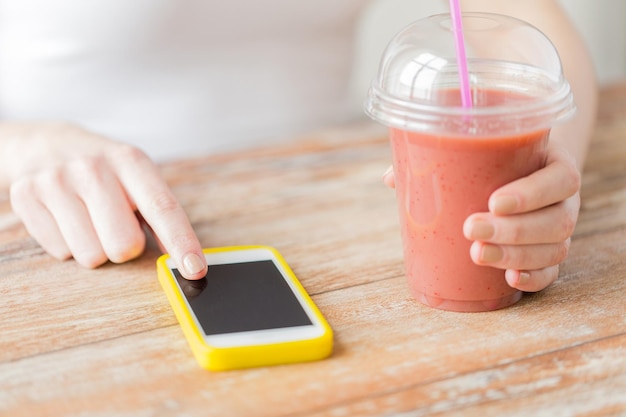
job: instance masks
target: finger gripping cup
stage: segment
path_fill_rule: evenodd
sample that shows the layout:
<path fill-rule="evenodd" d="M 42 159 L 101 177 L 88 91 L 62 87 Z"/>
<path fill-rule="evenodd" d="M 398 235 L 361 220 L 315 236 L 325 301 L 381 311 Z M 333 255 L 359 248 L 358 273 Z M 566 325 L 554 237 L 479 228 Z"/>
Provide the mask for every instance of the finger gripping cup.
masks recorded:
<path fill-rule="evenodd" d="M 507 16 L 479 13 L 470 13 L 463 16 L 463 20 L 472 104 L 470 108 L 462 106 L 451 18 L 448 14 L 432 16 L 407 26 L 392 39 L 383 54 L 377 75 L 371 84 L 364 111 L 375 120 L 389 127 L 407 279 L 411 293 L 418 301 L 437 308 L 456 311 L 488 311 L 512 305 L 522 297 L 521 292 L 508 286 L 504 277 L 504 270 L 474 264 L 469 256 L 471 243 L 463 235 L 463 223 L 470 214 L 488 211 L 487 203 L 491 193 L 509 182 L 528 175 L 544 166 L 549 132 L 554 123 L 565 119 L 575 111 L 570 87 L 563 75 L 558 53 L 548 38 L 528 23 Z"/>

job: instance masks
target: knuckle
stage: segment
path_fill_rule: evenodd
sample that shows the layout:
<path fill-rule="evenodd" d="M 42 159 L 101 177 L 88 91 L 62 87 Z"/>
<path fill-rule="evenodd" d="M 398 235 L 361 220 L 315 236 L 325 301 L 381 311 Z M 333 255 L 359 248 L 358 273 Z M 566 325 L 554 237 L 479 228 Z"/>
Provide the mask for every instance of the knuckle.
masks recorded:
<path fill-rule="evenodd" d="M 46 170 L 39 173 L 34 180 L 37 184 L 37 190 L 45 190 L 51 187 L 57 187 L 64 184 L 65 179 L 65 175 L 63 170 L 60 166 L 52 169 Z"/>
<path fill-rule="evenodd" d="M 25 178 L 12 183 L 10 187 L 9 193 L 9 197 L 14 209 L 15 210 L 19 209 L 23 202 L 27 201 L 33 198 L 35 194 L 35 188 L 33 182 L 29 179 Z"/>
<path fill-rule="evenodd" d="M 123 263 L 136 258 L 143 253 L 145 246 L 145 235 L 141 233 L 137 235 L 130 237 L 126 240 L 111 248 L 107 249 L 108 258 L 114 263 Z"/>
<path fill-rule="evenodd" d="M 171 213 L 180 210 L 180 205 L 176 198 L 168 191 L 164 190 L 152 196 L 151 201 L 151 206 L 158 216 L 159 215 Z"/>
<path fill-rule="evenodd" d="M 70 163 L 70 170 L 73 174 L 79 178 L 86 176 L 90 178 L 99 177 L 102 168 L 103 162 L 102 156 L 98 155 L 88 155 L 75 160 Z"/>
<path fill-rule="evenodd" d="M 196 248 L 198 244 L 195 235 L 186 233 L 179 232 L 163 238 L 162 242 L 166 248 L 178 248 L 178 250 L 186 251 L 192 248 Z"/>
<path fill-rule="evenodd" d="M 561 220 L 558 224 L 559 228 L 557 237 L 559 241 L 564 241 L 572 236 L 576 227 L 578 218 L 579 202 L 579 195 L 578 193 L 568 200 L 560 204 L 562 212 Z"/>
<path fill-rule="evenodd" d="M 581 173 L 573 163 L 568 165 L 567 173 L 566 173 L 568 181 L 567 184 L 570 184 L 569 191 L 573 194 L 577 193 L 580 190 L 582 182 Z"/>
<path fill-rule="evenodd" d="M 194 237 L 191 236 L 186 234 L 180 234 L 173 237 L 173 243 L 179 247 L 189 247 L 194 245 L 195 241 Z"/>
<path fill-rule="evenodd" d="M 555 265 L 550 267 L 546 269 L 546 275 L 545 284 L 542 289 L 545 288 L 553 283 L 558 279 L 559 275 L 559 269 L 560 269 L 558 264 Z"/>
<path fill-rule="evenodd" d="M 72 161 L 68 166 L 68 176 L 71 181 L 73 186 L 81 193 L 85 193 L 95 189 L 105 181 L 104 168 L 105 161 L 101 155 L 90 155 Z"/>
<path fill-rule="evenodd" d="M 531 292 L 535 292 L 540 291 L 546 288 L 553 283 L 558 279 L 559 271 L 559 265 L 553 265 L 539 270 L 531 271 L 531 280 L 532 284 L 530 286 L 527 290 Z"/>
<path fill-rule="evenodd" d="M 569 200 L 571 211 L 573 214 L 576 219 L 578 216 L 581 205 L 581 199 L 580 192 L 576 192 Z"/>
<path fill-rule="evenodd" d="M 65 175 L 62 168 L 59 167 L 39 172 L 31 176 L 24 177 L 12 183 L 10 187 L 10 199 L 15 209 L 19 210 L 23 205 L 27 205 L 36 199 L 44 202 L 50 197 L 53 190 L 65 189 Z"/>
<path fill-rule="evenodd" d="M 574 232 L 576 226 L 577 220 L 576 222 L 577 219 L 570 215 L 566 215 L 563 220 L 562 231 L 563 233 L 561 237 L 563 239 L 569 239 L 572 235 Z"/>
<path fill-rule="evenodd" d="M 110 150 L 109 155 L 114 162 L 119 162 L 125 164 L 132 164 L 148 159 L 147 153 L 136 147 L 129 144 L 122 143 L 118 143 Z"/>
<path fill-rule="evenodd" d="M 106 263 L 108 259 L 106 255 L 103 251 L 82 251 L 79 253 L 74 253 L 74 259 L 81 265 L 90 269 L 94 269 Z"/>
<path fill-rule="evenodd" d="M 503 264 L 507 267 L 515 267 L 515 269 L 523 269 L 527 266 L 532 264 L 533 256 L 527 251 L 517 249 L 514 254 L 509 254 L 505 252 L 506 254 L 504 258 L 505 263 Z"/>
<path fill-rule="evenodd" d="M 563 241 L 569 238 L 573 235 L 577 224 L 579 209 L 579 194 L 577 193 L 568 199 L 557 204 L 554 207 L 553 213 L 557 220 L 550 229 L 555 240 L 553 242 L 555 243 Z"/>
<path fill-rule="evenodd" d="M 508 232 L 508 240 L 512 243 L 522 242 L 524 237 L 524 230 L 522 226 L 518 223 L 513 224 L 509 225 L 510 228 Z"/>
<path fill-rule="evenodd" d="M 65 246 L 61 247 L 60 245 L 50 246 L 49 245 L 45 246 L 42 244 L 43 249 L 49 254 L 53 257 L 61 261 L 65 261 L 72 258 L 72 254 L 70 250 Z"/>
<path fill-rule="evenodd" d="M 65 190 L 67 189 L 65 168 L 61 167 L 56 167 L 39 173 L 33 180 L 33 187 L 32 189 L 35 195 L 43 200 L 48 200 L 53 198 L 54 190 Z"/>
<path fill-rule="evenodd" d="M 557 265 L 564 261 L 567 257 L 569 252 L 569 249 L 571 240 L 567 239 L 562 243 L 558 245 L 553 257 L 551 261 L 551 265 Z"/>

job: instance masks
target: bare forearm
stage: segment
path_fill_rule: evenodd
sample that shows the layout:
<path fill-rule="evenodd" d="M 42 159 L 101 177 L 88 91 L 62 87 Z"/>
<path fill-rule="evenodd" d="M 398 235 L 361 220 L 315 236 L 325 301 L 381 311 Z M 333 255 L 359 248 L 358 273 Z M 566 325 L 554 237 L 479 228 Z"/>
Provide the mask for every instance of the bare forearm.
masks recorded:
<path fill-rule="evenodd" d="M 547 35 L 555 45 L 560 55 L 565 75 L 572 88 L 577 109 L 576 113 L 573 118 L 555 127 L 551 134 L 551 142 L 565 147 L 576 160 L 577 165 L 580 170 L 584 164 L 597 112 L 597 84 L 592 60 L 582 38 L 557 2 L 552 0 L 529 0 L 522 2 L 514 0 L 463 0 L 463 11 L 480 11 L 504 14 L 516 17 L 532 24 L 537 27 Z"/>

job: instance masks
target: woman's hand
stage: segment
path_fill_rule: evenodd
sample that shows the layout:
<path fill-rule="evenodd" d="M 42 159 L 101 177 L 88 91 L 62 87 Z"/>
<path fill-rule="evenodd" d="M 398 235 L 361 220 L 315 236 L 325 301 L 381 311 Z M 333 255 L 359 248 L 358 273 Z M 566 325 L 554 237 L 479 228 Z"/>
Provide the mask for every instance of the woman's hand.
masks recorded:
<path fill-rule="evenodd" d="M 141 218 L 145 221 L 164 251 L 169 252 L 186 278 L 197 279 L 204 277 L 207 269 L 199 242 L 184 211 L 160 175 L 157 166 L 141 151 L 134 147 L 109 140 L 69 124 L 48 124 L 39 126 L 11 125 L 0 128 L 0 142 L 3 152 L 10 150 L 14 158 L 19 157 L 20 164 L 8 162 L 3 179 L 10 181 L 10 198 L 14 212 L 20 217 L 28 231 L 50 255 L 62 260 L 72 257 L 83 266 L 93 268 L 109 261 L 120 263 L 136 258 L 144 251 L 145 241 Z"/>
<path fill-rule="evenodd" d="M 489 201 L 489 212 L 472 214 L 465 222 L 463 229 L 465 237 L 473 241 L 470 252 L 473 261 L 477 264 L 506 269 L 505 277 L 510 286 L 526 291 L 540 291 L 555 281 L 558 276 L 558 266 L 567 256 L 571 237 L 577 221 L 580 205 L 579 189 L 581 179 L 574 160 L 563 148 L 549 147 L 546 167 L 526 177 L 505 185 L 491 194 Z"/>
<path fill-rule="evenodd" d="M 474 263 L 504 269 L 507 282 L 511 287 L 530 292 L 543 290 L 557 279 L 559 265 L 567 256 L 571 237 L 577 221 L 580 204 L 579 192 L 581 178 L 574 160 L 565 149 L 554 146 L 549 146 L 546 166 L 532 174 L 501 187 L 490 195 L 488 212 L 473 214 L 467 218 L 463 226 L 463 232 L 466 238 L 473 241 L 470 251 L 470 255 Z M 383 177 L 385 184 L 394 187 L 393 173 L 389 169 Z"/>

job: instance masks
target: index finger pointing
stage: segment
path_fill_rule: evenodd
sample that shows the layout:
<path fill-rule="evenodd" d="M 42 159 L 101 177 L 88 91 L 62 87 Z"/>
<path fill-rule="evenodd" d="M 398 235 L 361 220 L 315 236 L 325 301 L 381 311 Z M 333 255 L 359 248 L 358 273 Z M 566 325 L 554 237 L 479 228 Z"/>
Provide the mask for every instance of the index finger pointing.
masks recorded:
<path fill-rule="evenodd" d="M 183 209 L 161 176 L 157 167 L 143 151 L 128 145 L 119 145 L 110 156 L 112 165 L 129 197 L 163 246 L 173 259 L 183 276 L 188 279 L 201 279 L 207 274 L 207 265 L 199 242 Z"/>

